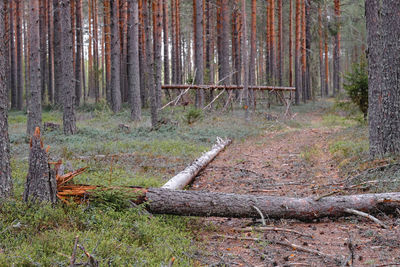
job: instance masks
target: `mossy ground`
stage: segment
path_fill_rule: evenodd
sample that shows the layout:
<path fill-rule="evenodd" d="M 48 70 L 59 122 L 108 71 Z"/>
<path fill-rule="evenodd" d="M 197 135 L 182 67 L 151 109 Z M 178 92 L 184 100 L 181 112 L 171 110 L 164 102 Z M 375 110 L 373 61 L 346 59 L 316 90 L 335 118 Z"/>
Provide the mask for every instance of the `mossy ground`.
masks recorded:
<path fill-rule="evenodd" d="M 343 171 L 343 175 L 354 169 L 360 168 L 368 162 L 368 140 L 366 123 L 362 121 L 362 114 L 346 104 L 328 100 L 293 107 L 293 114 L 297 114 L 292 121 L 280 119 L 284 109 L 280 106 L 274 106 L 270 109 L 260 109 L 261 103 L 249 122 L 244 120 L 244 111 L 238 108 L 222 113 L 217 111 L 205 113 L 196 111 L 196 120 L 187 118 L 193 116 L 193 111 L 180 107 L 168 108 L 162 111 L 163 122 L 157 130 L 151 129 L 148 109 L 144 111 L 143 121 L 137 123 L 129 121 L 129 111 L 126 107 L 121 113 L 113 114 L 104 104 L 85 105 L 78 110 L 77 119 L 78 133 L 72 136 L 64 136 L 61 130 L 43 132 L 44 144 L 50 146 L 50 156 L 52 160 L 62 159 L 68 172 L 88 165 L 88 171 L 74 179 L 79 183 L 110 186 L 131 185 L 147 187 L 159 187 L 205 151 L 210 149 L 217 136 L 232 138 L 236 143 L 253 136 L 259 136 L 269 131 L 279 132 L 283 136 L 288 132 L 307 127 L 335 127 L 339 129 L 329 140 L 329 153 L 333 154 Z M 63 266 L 68 265 L 75 237 L 79 236 L 80 243 L 103 265 L 120 266 L 160 266 L 169 262 L 175 256 L 175 266 L 190 266 L 195 264 L 192 256 L 199 247 L 195 244 L 197 219 L 162 215 L 152 216 L 144 215 L 140 208 L 132 208 L 119 195 L 104 195 L 99 198 L 105 200 L 81 205 L 67 205 L 60 203 L 53 207 L 29 205 L 22 202 L 21 198 L 28 167 L 28 145 L 25 133 L 26 116 L 23 112 L 11 111 L 9 117 L 9 126 L 12 156 L 12 171 L 15 197 L 0 204 L 0 265 L 16 265 Z M 62 112 L 46 108 L 43 112 L 43 120 L 62 124 Z M 306 161 L 312 162 L 321 152 L 317 144 L 313 147 L 304 148 L 302 156 Z M 322 113 L 322 120 L 315 126 L 306 115 L 316 112 Z M 121 123 L 128 125 L 130 130 L 118 128 Z M 85 256 L 79 252 L 78 262 L 85 260 Z M 255 145 L 263 144 L 263 139 L 257 138 Z M 271 121 L 268 113 L 278 118 Z M 106 157 L 95 158 L 100 154 Z M 244 158 L 238 154 L 238 160 Z"/>

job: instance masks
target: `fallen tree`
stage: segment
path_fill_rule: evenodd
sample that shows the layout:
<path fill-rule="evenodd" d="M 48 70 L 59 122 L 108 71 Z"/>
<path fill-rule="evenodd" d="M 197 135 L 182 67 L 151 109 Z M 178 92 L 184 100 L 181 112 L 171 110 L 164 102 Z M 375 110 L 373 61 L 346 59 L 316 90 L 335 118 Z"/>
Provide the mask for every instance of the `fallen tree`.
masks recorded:
<path fill-rule="evenodd" d="M 400 192 L 376 194 L 366 194 L 343 196 L 335 196 L 323 198 L 317 201 L 313 197 L 301 198 L 297 198 L 277 196 L 245 195 L 220 193 L 197 191 L 176 191 L 160 188 L 151 188 L 146 191 L 145 196 L 147 203 L 147 208 L 149 212 L 159 214 L 171 214 L 189 216 L 206 216 L 250 218 L 258 218 L 260 215 L 256 208 L 267 218 L 287 218 L 303 220 L 310 220 L 323 217 L 332 217 L 349 216 L 348 209 L 352 209 L 370 213 L 375 213 L 378 211 L 393 212 L 400 207 Z"/>
<path fill-rule="evenodd" d="M 199 158 L 195 160 L 192 164 L 187 167 L 182 171 L 173 177 L 165 184 L 161 187 L 166 189 L 177 190 L 182 189 L 189 184 L 190 184 L 200 171 L 206 167 L 225 147 L 231 143 L 231 140 L 227 139 L 228 140 L 223 140 L 217 137 L 217 143 L 213 146 L 211 150 L 205 153 Z"/>

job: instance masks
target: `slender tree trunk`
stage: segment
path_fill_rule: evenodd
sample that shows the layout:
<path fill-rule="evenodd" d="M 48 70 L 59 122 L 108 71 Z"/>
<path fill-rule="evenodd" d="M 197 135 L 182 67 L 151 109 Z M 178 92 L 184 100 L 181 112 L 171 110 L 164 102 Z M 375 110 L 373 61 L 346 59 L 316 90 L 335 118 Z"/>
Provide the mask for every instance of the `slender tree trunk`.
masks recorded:
<path fill-rule="evenodd" d="M 11 196 L 13 193 L 13 188 L 11 176 L 10 159 L 10 147 L 8 131 L 8 97 L 7 82 L 8 64 L 7 66 L 8 58 L 8 54 L 7 43 L 3 41 L 8 39 L 7 32 L 6 23 L 7 1 L 0 1 L 0 37 L 2 41 L 0 43 L 0 198 L 5 198 Z"/>
<path fill-rule="evenodd" d="M 171 75 L 172 83 L 175 84 L 176 84 L 176 52 L 175 54 L 176 48 L 176 24 L 175 11 L 175 7 L 176 3 L 175 0 L 171 0 L 171 40 L 172 44 L 171 55 Z"/>
<path fill-rule="evenodd" d="M 18 110 L 22 110 L 23 106 L 23 90 L 24 86 L 23 73 L 23 50 L 22 33 L 23 17 L 22 13 L 23 9 L 23 1 L 21 0 L 17 0 L 16 3 L 16 50 L 17 48 L 16 57 L 16 65 L 17 75 L 16 79 L 17 85 L 17 108 Z"/>
<path fill-rule="evenodd" d="M 41 97 L 41 76 L 40 55 L 40 51 L 39 14 L 39 0 L 31 0 L 29 7 L 29 41 L 30 45 L 29 58 L 30 65 L 29 76 L 29 82 L 30 86 L 29 95 L 28 110 L 27 133 L 29 137 L 33 134 L 36 127 L 41 127 L 42 122 Z"/>
<path fill-rule="evenodd" d="M 151 120 L 152 125 L 155 129 L 158 125 L 158 115 L 156 95 L 155 67 L 154 62 L 153 51 L 153 47 L 154 47 L 151 42 L 151 33 L 150 18 L 151 2 L 149 2 L 142 8 L 146 9 L 143 20 L 147 21 L 145 30 L 146 42 L 146 59 L 147 57 L 148 84 L 150 91 L 150 98 Z M 155 44 L 156 40 L 152 40 L 155 42 L 153 44 Z M 145 0 L 150 1 L 152 0 Z"/>
<path fill-rule="evenodd" d="M 141 108 L 140 85 L 139 58 L 139 40 L 138 29 L 139 25 L 138 10 L 138 0 L 129 0 L 129 8 L 128 47 L 128 66 L 129 88 L 129 101 L 131 112 L 131 119 L 134 121 L 139 121 L 141 118 Z"/>
<path fill-rule="evenodd" d="M 301 71 L 301 67 L 300 56 L 301 55 L 300 48 L 300 37 L 301 27 L 300 20 L 301 16 L 300 15 L 301 6 L 300 1 L 302 0 L 296 0 L 296 10 L 295 19 L 296 23 L 295 28 L 295 77 L 295 85 L 296 89 L 295 94 L 295 103 L 298 104 L 300 103 L 300 96 L 302 92 Z"/>
<path fill-rule="evenodd" d="M 269 11 L 270 19 L 270 46 L 270 66 L 271 76 L 274 86 L 276 83 L 277 72 L 276 69 L 276 56 L 275 35 L 275 0 L 271 0 L 269 1 L 270 13 Z"/>
<path fill-rule="evenodd" d="M 196 71 L 195 80 L 195 84 L 203 84 L 204 80 L 203 52 L 203 22 L 204 24 L 203 17 L 203 0 L 194 0 L 196 5 L 194 6 L 195 12 L 195 37 L 196 35 L 195 42 L 195 67 Z M 204 105 L 204 90 L 196 90 L 196 107 L 201 109 Z"/>
<path fill-rule="evenodd" d="M 47 37 L 46 16 L 46 0 L 39 0 L 40 7 L 39 16 L 40 38 L 40 54 L 41 76 L 41 96 L 42 104 L 46 102 L 46 74 L 47 67 L 46 69 L 47 63 L 46 65 L 47 53 L 47 47 L 46 43 Z"/>
<path fill-rule="evenodd" d="M 257 51 L 256 50 L 256 41 L 257 29 L 256 25 L 257 21 L 257 4 L 256 0 L 252 0 L 251 3 L 251 27 L 250 50 L 249 71 L 249 84 L 251 85 L 255 85 L 256 83 L 256 55 Z M 254 96 L 254 92 L 250 88 L 249 93 L 249 104 L 251 109 L 255 109 L 254 100 L 255 102 Z"/>
<path fill-rule="evenodd" d="M 110 0 L 111 20 L 111 73 L 112 107 L 113 112 L 119 112 L 121 108 L 121 99 L 120 78 L 120 46 L 119 25 L 118 21 L 119 17 L 118 14 L 119 0 Z"/>
<path fill-rule="evenodd" d="M 170 80 L 169 61 L 169 39 L 168 28 L 169 24 L 168 15 L 168 0 L 162 0 L 163 14 L 163 39 L 164 59 L 164 84 L 170 84 Z"/>
<path fill-rule="evenodd" d="M 104 16 L 103 21 L 104 21 L 105 43 L 105 47 L 103 48 L 105 51 L 105 57 L 106 79 L 106 99 L 109 106 L 112 106 L 112 98 L 111 94 L 112 90 L 111 85 L 111 32 L 110 27 L 111 23 L 110 12 L 110 0 L 105 0 L 104 3 Z"/>
<path fill-rule="evenodd" d="M 95 101 L 98 102 L 100 97 L 100 87 L 99 82 L 100 80 L 99 75 L 100 71 L 99 62 L 99 51 L 98 47 L 99 43 L 98 26 L 98 23 L 97 0 L 92 1 L 93 5 L 92 14 L 93 20 L 93 30 L 92 28 L 93 36 L 93 40 L 92 38 L 93 44 L 93 85 Z"/>
<path fill-rule="evenodd" d="M 15 33 L 15 5 L 16 7 L 15 1 L 10 1 L 9 4 L 9 36 L 10 62 L 10 74 L 9 81 L 11 92 L 11 108 L 17 108 L 17 77 L 16 60 L 16 56 L 15 37 L 14 39 Z"/>
<path fill-rule="evenodd" d="M 154 46 L 153 44 L 154 51 L 155 83 L 155 89 L 156 105 L 157 109 L 161 108 L 161 99 L 162 95 L 161 88 L 162 63 L 161 52 L 162 38 L 161 40 L 162 26 L 162 0 L 155 0 L 152 7 L 153 9 L 153 38 Z"/>
<path fill-rule="evenodd" d="M 75 134 L 76 130 L 76 122 L 74 106 L 75 106 L 75 84 L 74 79 L 73 56 L 73 52 L 72 37 L 73 37 L 71 25 L 71 7 L 70 0 L 61 0 L 60 5 L 61 38 L 61 48 L 62 80 L 62 86 L 61 88 L 62 92 L 63 114 L 63 124 L 64 134 L 68 135 Z"/>
<path fill-rule="evenodd" d="M 220 0 L 219 10 L 220 14 L 219 19 L 220 19 L 219 23 L 220 31 L 218 32 L 219 48 L 218 56 L 219 68 L 219 80 L 225 79 L 221 82 L 224 84 L 230 84 L 231 78 L 229 77 L 230 73 L 229 58 L 230 57 L 229 52 L 229 12 L 228 7 L 229 5 L 228 0 Z"/>
<path fill-rule="evenodd" d="M 306 27 L 305 32 L 305 50 L 306 60 L 305 67 L 306 65 L 305 76 L 305 88 L 306 92 L 307 100 L 312 100 L 311 83 L 310 69 L 311 55 L 311 13 L 310 15 L 311 0 L 306 0 L 305 3 L 305 23 Z"/>
<path fill-rule="evenodd" d="M 241 1 L 242 25 L 242 31 L 243 35 L 242 40 L 242 61 L 244 70 L 243 85 L 243 95 L 245 107 L 245 119 L 249 121 L 249 113 L 248 109 L 249 105 L 249 90 L 248 86 L 249 68 L 248 54 L 247 39 L 247 28 L 246 7 L 246 2 L 247 1 L 243 0 Z"/>
<path fill-rule="evenodd" d="M 325 23 L 324 39 L 324 43 L 325 61 L 325 77 L 325 95 L 328 96 L 329 94 L 329 67 L 328 48 L 328 31 L 327 26 Z M 327 17 L 326 14 L 327 16 L 326 6 L 325 8 L 325 18 Z"/>
<path fill-rule="evenodd" d="M 400 110 L 399 106 L 400 92 L 400 47 L 399 43 L 400 35 L 400 2 L 396 0 L 388 0 L 384 1 L 374 0 L 368 0 L 366 3 L 366 11 L 368 54 L 368 70 L 369 106 L 368 113 L 369 129 L 370 155 L 375 158 L 383 157 L 389 154 L 400 155 Z"/>
<path fill-rule="evenodd" d="M 333 91 L 334 97 L 338 92 L 339 94 L 341 84 L 340 79 L 341 72 L 340 59 L 340 38 L 341 40 L 340 31 L 340 12 L 341 14 L 340 7 L 340 0 L 334 0 L 335 10 L 335 15 L 336 33 L 334 36 L 334 41 L 333 62 Z"/>
<path fill-rule="evenodd" d="M 293 26 L 292 28 L 293 20 L 293 4 L 292 0 L 289 0 L 289 86 L 292 87 L 293 85 L 293 42 L 292 38 L 293 34 Z"/>
<path fill-rule="evenodd" d="M 301 19 L 300 17 L 301 23 L 301 71 L 302 91 L 302 100 L 305 104 L 307 101 L 307 93 L 306 66 L 307 63 L 306 58 L 306 0 L 301 0 Z"/>
<path fill-rule="evenodd" d="M 83 38 L 83 31 L 82 26 L 83 28 L 82 19 L 82 0 L 75 0 L 76 2 L 76 9 L 75 13 L 76 17 L 76 44 L 75 67 L 75 105 L 79 107 L 82 93 L 82 56 L 83 50 L 82 52 L 83 44 L 82 42 Z"/>
<path fill-rule="evenodd" d="M 51 0 L 48 0 L 47 3 L 48 14 L 47 15 L 48 25 L 47 23 L 48 31 L 48 41 L 47 39 L 48 45 L 48 79 L 47 83 L 48 93 L 48 99 L 49 103 L 54 103 L 54 44 L 54 33 L 53 12 L 53 4 Z"/>
<path fill-rule="evenodd" d="M 61 100 L 62 74 L 62 69 L 63 69 L 61 61 L 61 34 L 60 9 L 59 0 L 53 0 L 53 8 L 54 32 L 53 36 L 54 40 L 54 92 L 55 103 L 59 105 L 63 102 Z"/>
<path fill-rule="evenodd" d="M 324 72 L 323 50 L 323 40 L 322 21 L 322 14 L 320 6 L 318 9 L 318 24 L 319 44 L 319 53 L 320 73 L 320 79 L 321 97 L 327 96 L 325 94 L 325 87 L 324 89 L 325 84 L 324 79 L 325 81 Z"/>
<path fill-rule="evenodd" d="M 278 82 L 279 86 L 283 86 L 283 62 L 284 64 L 283 53 L 284 48 L 283 45 L 283 9 L 282 0 L 278 0 L 278 49 L 278 58 L 277 62 L 278 74 Z"/>

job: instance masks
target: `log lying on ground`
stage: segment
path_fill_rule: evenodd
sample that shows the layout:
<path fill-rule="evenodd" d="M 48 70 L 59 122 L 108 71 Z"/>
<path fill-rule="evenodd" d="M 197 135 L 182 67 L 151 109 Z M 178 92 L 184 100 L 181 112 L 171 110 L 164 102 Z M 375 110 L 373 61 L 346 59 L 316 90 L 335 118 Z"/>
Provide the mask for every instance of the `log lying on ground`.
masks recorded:
<path fill-rule="evenodd" d="M 217 137 L 217 143 L 213 146 L 211 150 L 205 153 L 199 158 L 195 160 L 192 164 L 187 167 L 182 171 L 170 179 L 166 184 L 161 187 L 167 189 L 176 190 L 183 189 L 186 185 L 190 184 L 198 173 L 210 163 L 225 147 L 231 143 L 231 140 L 227 139 L 228 140 L 223 140 Z"/>
<path fill-rule="evenodd" d="M 240 85 L 190 85 L 174 84 L 176 85 L 171 84 L 173 85 L 162 85 L 162 89 L 181 89 L 181 90 L 190 88 L 191 89 L 197 90 L 202 89 L 207 89 L 211 90 L 215 89 L 224 90 L 222 89 L 229 90 L 242 90 L 244 86 Z M 249 89 L 256 90 L 278 91 L 296 91 L 295 87 L 291 87 L 271 86 L 249 86 Z"/>
<path fill-rule="evenodd" d="M 346 209 L 353 209 L 369 213 L 375 213 L 379 211 L 393 212 L 400 207 L 400 192 L 391 193 L 338 196 L 326 197 L 316 202 L 312 197 L 302 198 L 296 198 L 276 196 L 261 196 L 217 193 L 197 191 L 183 191 L 171 190 L 160 188 L 151 188 L 146 191 L 147 208 L 151 213 L 160 214 L 171 214 L 187 216 L 214 216 L 218 217 L 259 218 L 261 214 L 253 207 L 256 207 L 263 213 L 266 218 L 281 218 L 305 220 L 310 220 L 323 217 L 331 217 L 350 216 Z"/>

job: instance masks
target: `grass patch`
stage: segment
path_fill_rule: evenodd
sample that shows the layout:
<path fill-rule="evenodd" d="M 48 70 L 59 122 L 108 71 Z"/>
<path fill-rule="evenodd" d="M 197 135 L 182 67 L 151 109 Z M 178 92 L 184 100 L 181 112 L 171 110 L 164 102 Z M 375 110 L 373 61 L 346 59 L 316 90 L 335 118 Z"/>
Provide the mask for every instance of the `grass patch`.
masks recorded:
<path fill-rule="evenodd" d="M 301 158 L 308 163 L 312 164 L 317 162 L 320 157 L 322 152 L 320 147 L 318 145 L 314 145 L 309 147 L 304 148 L 300 154 Z"/>

